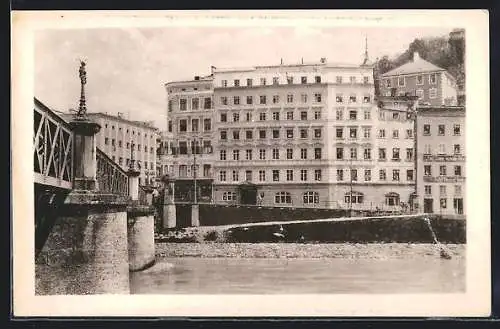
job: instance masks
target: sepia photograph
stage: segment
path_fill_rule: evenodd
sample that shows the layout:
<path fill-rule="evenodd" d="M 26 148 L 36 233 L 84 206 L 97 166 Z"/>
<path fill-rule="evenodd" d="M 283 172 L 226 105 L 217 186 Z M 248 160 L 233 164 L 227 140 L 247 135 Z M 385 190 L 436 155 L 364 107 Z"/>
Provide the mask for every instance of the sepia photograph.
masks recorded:
<path fill-rule="evenodd" d="M 138 298 L 160 307 L 156 299 L 166 295 L 171 312 L 177 312 L 171 301 L 183 301 L 197 309 L 202 301 L 192 300 L 203 294 L 231 309 L 222 299 L 234 298 L 245 316 L 241 295 L 259 296 L 251 301 L 254 315 L 260 300 L 268 316 L 276 300 L 311 302 L 343 295 L 353 305 L 382 296 L 379 307 L 408 295 L 417 296 L 416 309 L 403 311 L 410 315 L 427 308 L 421 298 L 439 295 L 452 302 L 442 314 L 489 314 L 489 250 L 489 190 L 489 149 L 489 105 L 482 92 L 488 80 L 473 65 L 482 66 L 470 49 L 487 51 L 487 33 L 481 41 L 471 22 L 488 21 L 487 13 L 471 11 L 468 24 L 447 11 L 443 16 L 419 16 L 391 13 L 400 20 L 383 25 L 386 15 L 351 13 L 350 22 L 337 17 L 346 13 L 320 10 L 317 14 L 331 19 L 316 24 L 291 11 L 288 17 L 262 18 L 266 24 L 248 23 L 243 15 L 201 16 L 192 22 L 186 13 L 165 17 L 154 15 L 144 24 L 88 25 L 89 16 L 83 15 L 70 27 L 71 15 L 50 16 L 56 24 L 32 28 L 29 41 L 31 64 L 25 68 L 32 86 L 13 113 L 25 116 L 21 125 L 14 117 L 13 134 L 32 131 L 33 137 L 25 138 L 22 165 L 15 170 L 34 188 L 16 192 L 32 196 L 15 200 L 32 217 L 13 221 L 31 228 L 20 234 L 26 245 L 22 246 L 23 277 L 30 277 L 32 298 L 71 298 L 99 296 Z M 342 305 L 340 312 L 330 309 L 328 315 L 355 314 Z M 472 291 L 480 291 L 484 300 L 467 297 Z M 96 22 L 116 19 L 97 15 Z M 235 314 L 220 308 L 218 315 Z M 31 146 L 33 158 L 24 156 Z M 470 301 L 482 307 L 465 306 Z M 481 253 L 481 266 L 475 265 Z"/>

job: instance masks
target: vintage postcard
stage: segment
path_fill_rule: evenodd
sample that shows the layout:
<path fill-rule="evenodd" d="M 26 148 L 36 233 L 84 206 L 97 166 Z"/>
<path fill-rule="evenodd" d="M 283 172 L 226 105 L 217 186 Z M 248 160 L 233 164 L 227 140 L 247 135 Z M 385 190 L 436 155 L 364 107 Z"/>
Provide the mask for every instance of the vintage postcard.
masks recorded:
<path fill-rule="evenodd" d="M 19 316 L 420 316 L 484 317 L 490 314 L 489 71 L 488 12 L 479 10 L 431 11 L 290 11 L 12 12 L 13 270 L 14 315 Z"/>

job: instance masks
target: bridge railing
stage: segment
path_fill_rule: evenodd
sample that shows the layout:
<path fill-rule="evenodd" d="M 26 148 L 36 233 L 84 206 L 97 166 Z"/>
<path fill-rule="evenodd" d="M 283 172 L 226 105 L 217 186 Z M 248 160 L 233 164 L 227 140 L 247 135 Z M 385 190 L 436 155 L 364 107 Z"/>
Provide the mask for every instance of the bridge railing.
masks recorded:
<path fill-rule="evenodd" d="M 35 98 L 34 105 L 34 147 L 33 152 L 34 160 L 34 179 L 36 183 L 69 189 L 72 189 L 73 175 L 73 170 L 74 134 L 69 124 Z"/>
<path fill-rule="evenodd" d="M 126 172 L 115 162 L 107 156 L 104 152 L 97 148 L 96 150 L 97 168 L 97 180 L 98 190 L 104 192 L 126 196 L 130 195 L 129 194 L 128 185 L 128 177 Z"/>

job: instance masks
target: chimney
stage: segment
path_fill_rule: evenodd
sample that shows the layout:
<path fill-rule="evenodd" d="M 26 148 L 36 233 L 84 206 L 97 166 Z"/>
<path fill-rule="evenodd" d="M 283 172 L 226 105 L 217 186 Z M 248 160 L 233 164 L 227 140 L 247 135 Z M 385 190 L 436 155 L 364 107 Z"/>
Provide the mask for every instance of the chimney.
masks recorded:
<path fill-rule="evenodd" d="M 418 53 L 419 52 L 414 52 L 413 59 L 414 62 L 420 59 L 420 57 Z"/>

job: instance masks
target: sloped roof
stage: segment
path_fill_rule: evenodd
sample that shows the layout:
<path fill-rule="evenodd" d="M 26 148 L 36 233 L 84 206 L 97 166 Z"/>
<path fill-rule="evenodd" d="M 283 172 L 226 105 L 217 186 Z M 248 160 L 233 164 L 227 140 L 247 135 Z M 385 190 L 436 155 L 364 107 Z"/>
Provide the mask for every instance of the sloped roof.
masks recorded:
<path fill-rule="evenodd" d="M 409 62 L 398 67 L 383 74 L 382 75 L 383 77 L 410 74 L 429 72 L 445 71 L 445 69 L 439 67 L 431 63 L 420 58 Z"/>

